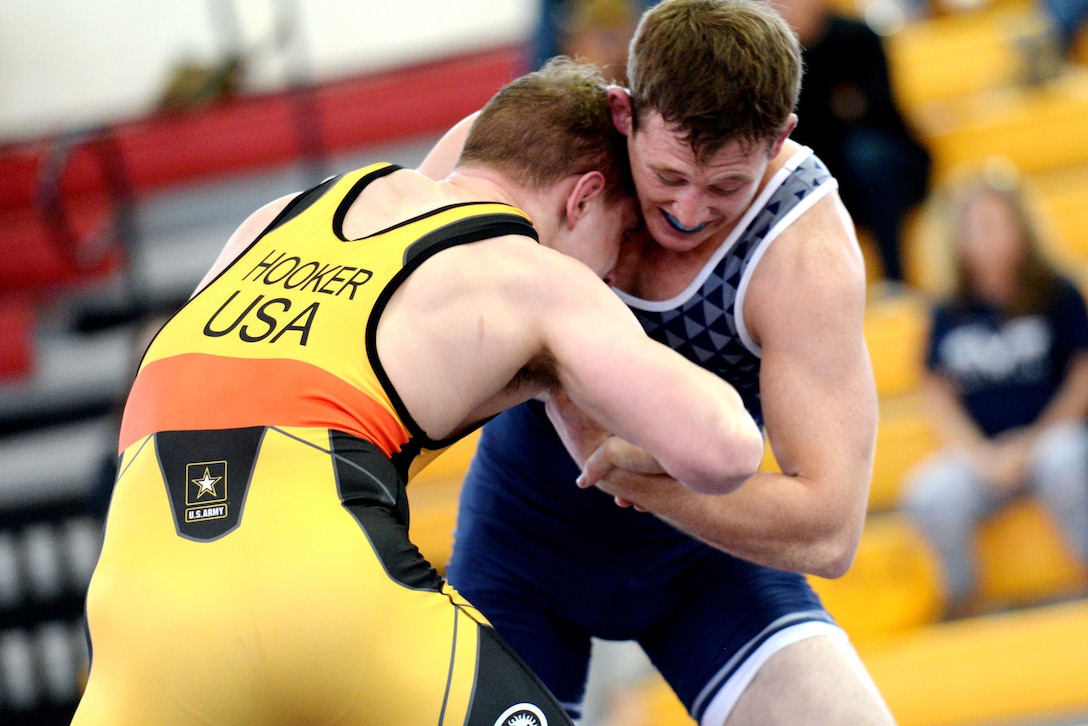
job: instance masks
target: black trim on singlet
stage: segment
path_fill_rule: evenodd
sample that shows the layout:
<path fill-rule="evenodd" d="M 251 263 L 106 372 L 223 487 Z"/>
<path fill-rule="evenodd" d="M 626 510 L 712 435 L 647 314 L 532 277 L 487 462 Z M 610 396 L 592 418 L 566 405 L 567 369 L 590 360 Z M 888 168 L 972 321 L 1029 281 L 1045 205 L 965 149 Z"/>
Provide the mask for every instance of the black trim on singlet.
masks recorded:
<path fill-rule="evenodd" d="M 530 725 L 546 723 L 550 726 L 574 726 L 569 716 L 539 678 L 516 652 L 489 626 L 477 624 L 478 639 L 477 678 L 471 698 L 465 726 L 493 726 L 513 723 Z"/>
<path fill-rule="evenodd" d="M 263 426 L 231 429 L 157 432 L 154 436 L 155 450 L 175 521 L 177 536 L 197 542 L 210 542 L 226 536 L 240 525 L 256 460 L 266 430 Z"/>
<path fill-rule="evenodd" d="M 453 209 L 464 207 L 473 206 L 503 204 L 499 203 L 486 201 L 470 201 L 453 203 L 432 209 L 392 225 L 384 229 L 355 241 L 362 241 L 378 235 L 385 234 L 396 230 L 400 228 Z M 418 244 L 418 241 L 406 249 L 406 259 L 413 253 L 409 252 Z M 531 236 L 537 241 L 539 241 L 534 228 Z"/>
<path fill-rule="evenodd" d="M 527 236 L 538 242 L 537 230 L 523 217 L 515 214 L 493 213 L 458 220 L 424 235 L 405 250 L 403 267 L 391 279 L 376 300 L 367 324 L 365 339 L 367 352 L 374 374 L 387 394 L 400 420 L 410 432 L 412 440 L 394 460 L 402 471 L 422 448 L 439 449 L 447 447 L 477 428 L 484 422 L 455 436 L 439 441 L 431 439 L 411 416 L 384 369 L 377 354 L 376 335 L 379 320 L 390 299 L 407 277 L 428 259 L 439 252 L 460 245 L 510 235 Z"/>
<path fill-rule="evenodd" d="M 468 223 L 471 219 L 484 220 L 481 224 L 487 224 L 489 229 L 494 230 L 490 237 L 510 235 L 526 236 L 539 243 L 539 236 L 535 227 L 526 218 L 513 214 L 494 213 L 459 221 L 426 235 L 407 247 L 403 255 L 402 264 L 406 267 L 418 265 L 436 251 L 431 248 L 441 243 L 441 239 L 436 238 L 436 233 L 462 223 Z M 486 202 L 471 202 L 451 205 L 435 212 L 444 211 L 451 208 L 476 204 L 489 204 Z M 489 237 L 457 241 L 453 244 L 460 244 L 484 239 Z M 440 248 L 448 249 L 449 245 Z"/>
<path fill-rule="evenodd" d="M 413 462 L 420 454 L 423 448 L 421 442 L 417 439 L 412 437 L 396 452 L 392 456 L 392 461 L 398 472 L 404 481 L 408 480 L 411 466 Z"/>
<path fill-rule="evenodd" d="M 379 507 L 393 512 L 405 527 L 409 524 L 408 505 L 404 490 L 404 479 L 396 469 L 389 458 L 373 443 L 341 431 L 330 430 L 330 446 L 342 502 L 346 506 Z"/>
<path fill-rule="evenodd" d="M 452 203 L 431 209 L 356 239 L 349 238 L 344 234 L 343 227 L 348 211 L 363 191 L 374 181 L 404 168 L 391 164 L 366 174 L 357 180 L 345 194 L 334 214 L 332 225 L 332 231 L 338 239 L 346 243 L 360 242 L 380 236 L 452 209 L 469 206 L 501 203 L 477 200 Z M 405 255 L 405 264 L 416 254 L 419 240 L 408 248 Z M 530 224 L 531 232 L 525 234 L 539 242 L 537 231 Z"/>
<path fill-rule="evenodd" d="M 405 481 L 395 469 L 392 461 L 371 442 L 342 432 L 330 431 L 330 452 L 333 458 L 338 493 L 343 506 L 364 532 L 388 576 L 405 587 L 441 592 L 444 580 L 434 567 L 424 558 L 408 537 L 409 505 L 405 489 Z"/>
<path fill-rule="evenodd" d="M 347 192 L 339 203 L 333 217 L 332 228 L 333 233 L 342 241 L 347 242 L 351 241 L 343 233 L 343 224 L 349 209 L 366 187 L 376 180 L 404 168 L 395 164 L 390 164 L 384 167 L 371 171 L 356 181 Z"/>
<path fill-rule="evenodd" d="M 257 237 L 254 241 L 254 244 L 272 231 L 282 226 L 299 215 L 310 207 L 343 177 L 341 175 L 335 175 L 328 178 L 319 184 L 301 193 L 291 200 L 285 207 Z"/>

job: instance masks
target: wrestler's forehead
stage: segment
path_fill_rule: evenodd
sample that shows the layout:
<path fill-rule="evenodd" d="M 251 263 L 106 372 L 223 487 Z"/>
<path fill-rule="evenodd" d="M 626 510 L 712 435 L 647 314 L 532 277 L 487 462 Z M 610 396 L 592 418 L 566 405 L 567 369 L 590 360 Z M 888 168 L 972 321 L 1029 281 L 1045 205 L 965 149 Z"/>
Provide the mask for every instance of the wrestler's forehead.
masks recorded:
<path fill-rule="evenodd" d="M 709 185 L 751 180 L 761 169 L 767 158 L 750 144 L 743 144 L 738 140 L 730 140 L 707 159 L 698 159 L 683 134 L 668 126 L 657 116 L 657 123 L 643 125 L 631 140 L 636 152 L 632 156 L 632 163 L 640 163 L 660 174 L 680 176 L 687 180 Z"/>

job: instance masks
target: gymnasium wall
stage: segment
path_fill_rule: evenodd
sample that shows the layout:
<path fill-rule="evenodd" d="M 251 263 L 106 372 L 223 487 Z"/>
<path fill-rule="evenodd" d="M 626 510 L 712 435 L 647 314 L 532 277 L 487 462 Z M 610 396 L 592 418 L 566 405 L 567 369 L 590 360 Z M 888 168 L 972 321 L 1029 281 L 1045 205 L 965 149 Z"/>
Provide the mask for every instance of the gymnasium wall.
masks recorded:
<path fill-rule="evenodd" d="M 537 11 L 536 0 L 457 0 L 413 0 L 399 3 L 386 0 L 55 0 L 0 0 L 0 143 L 133 118 L 149 111 L 180 63 L 214 64 L 239 49 L 248 59 L 244 81 L 248 90 L 271 92 L 304 81 L 323 82 L 520 42 L 531 33 Z"/>

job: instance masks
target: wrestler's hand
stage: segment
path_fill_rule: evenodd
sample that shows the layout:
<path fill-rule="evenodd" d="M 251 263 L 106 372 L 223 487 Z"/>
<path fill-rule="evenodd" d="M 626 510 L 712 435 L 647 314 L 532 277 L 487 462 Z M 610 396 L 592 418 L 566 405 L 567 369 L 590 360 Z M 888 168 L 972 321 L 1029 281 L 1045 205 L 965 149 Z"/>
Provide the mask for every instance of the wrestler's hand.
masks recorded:
<path fill-rule="evenodd" d="M 545 399 L 545 409 L 548 416 L 568 452 L 579 466 L 582 466 L 591 453 L 609 438 L 609 433 L 575 406 L 569 397 L 564 392 L 554 392 Z"/>
<path fill-rule="evenodd" d="M 657 476 L 666 475 L 664 468 L 653 457 L 640 447 L 614 436 L 609 436 L 586 460 L 577 482 L 578 486 L 585 488 L 602 483 L 609 475 L 618 470 L 643 476 Z M 618 505 L 623 507 L 632 506 L 632 502 L 624 498 L 616 496 L 615 500 Z"/>
<path fill-rule="evenodd" d="M 611 491 L 613 480 L 644 484 L 650 479 L 669 478 L 664 469 L 654 458 L 643 449 L 615 436 L 610 436 L 587 458 L 577 482 L 580 487 L 587 488 L 595 485 L 613 496 L 616 504 L 621 507 L 633 507 L 640 512 L 648 511 L 630 500 Z"/>

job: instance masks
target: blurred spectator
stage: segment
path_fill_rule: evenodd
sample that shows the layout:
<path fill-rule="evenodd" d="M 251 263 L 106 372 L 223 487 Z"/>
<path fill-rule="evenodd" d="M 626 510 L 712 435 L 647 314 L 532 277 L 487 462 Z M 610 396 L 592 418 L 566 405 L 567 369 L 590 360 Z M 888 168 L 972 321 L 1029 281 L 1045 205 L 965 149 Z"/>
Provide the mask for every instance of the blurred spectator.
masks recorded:
<path fill-rule="evenodd" d="M 1088 23 L 1088 0 L 1040 0 L 1044 13 L 1051 25 L 1061 55 L 1067 57 L 1071 54 L 1080 34 Z"/>
<path fill-rule="evenodd" d="M 884 279 L 900 283 L 904 278 L 899 240 L 906 217 L 928 192 L 931 161 L 929 152 L 916 137 L 895 103 L 882 39 L 865 22 L 839 14 L 830 0 L 771 0 L 773 4 L 797 32 L 803 48 L 805 73 L 797 112 L 800 120 L 792 138 L 813 148 L 839 180 L 841 197 L 859 226 L 870 232 L 878 249 Z"/>
<path fill-rule="evenodd" d="M 643 5 L 633 0 L 574 0 L 564 30 L 563 53 L 598 65 L 606 78 L 621 84 L 626 84 L 626 65 L 628 46 L 640 16 Z"/>
<path fill-rule="evenodd" d="M 1035 495 L 1060 525 L 1072 549 L 1082 561 L 1088 561 L 1088 430 L 1084 418 L 1088 410 L 1088 314 L 1078 288 L 1042 258 L 1039 237 L 1017 184 L 1011 178 L 981 178 L 962 185 L 949 208 L 948 228 L 952 241 L 956 282 L 951 295 L 933 309 L 924 387 L 931 419 L 944 447 L 912 472 L 905 483 L 903 505 L 907 514 L 933 546 L 942 563 L 949 618 L 973 613 L 976 582 L 975 533 L 980 523 L 1022 496 Z"/>
<path fill-rule="evenodd" d="M 537 68 L 553 56 L 562 54 L 580 57 L 601 67 L 606 77 L 624 83 L 627 47 L 642 11 L 656 2 L 656 0 L 541 0 L 541 9 L 533 43 L 533 61 Z"/>

